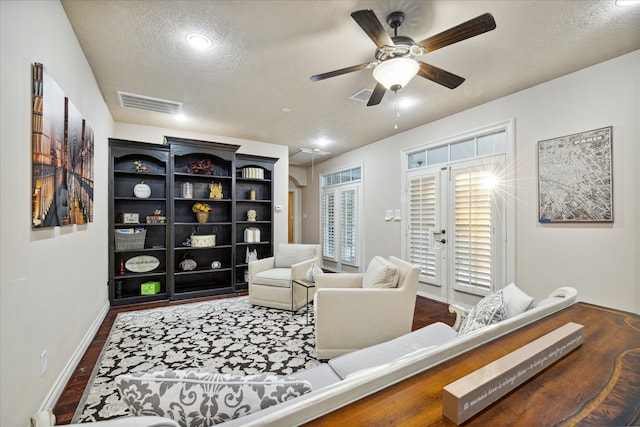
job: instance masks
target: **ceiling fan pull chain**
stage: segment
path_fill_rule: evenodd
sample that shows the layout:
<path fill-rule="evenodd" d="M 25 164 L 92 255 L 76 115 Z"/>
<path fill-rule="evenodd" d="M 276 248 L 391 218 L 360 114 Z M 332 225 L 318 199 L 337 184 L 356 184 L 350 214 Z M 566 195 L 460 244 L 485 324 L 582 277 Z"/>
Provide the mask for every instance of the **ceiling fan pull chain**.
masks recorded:
<path fill-rule="evenodd" d="M 400 117 L 399 100 L 400 94 L 399 96 L 398 91 L 395 91 L 395 104 L 396 114 L 396 118 L 394 126 L 394 129 L 398 130 L 398 120 Z"/>

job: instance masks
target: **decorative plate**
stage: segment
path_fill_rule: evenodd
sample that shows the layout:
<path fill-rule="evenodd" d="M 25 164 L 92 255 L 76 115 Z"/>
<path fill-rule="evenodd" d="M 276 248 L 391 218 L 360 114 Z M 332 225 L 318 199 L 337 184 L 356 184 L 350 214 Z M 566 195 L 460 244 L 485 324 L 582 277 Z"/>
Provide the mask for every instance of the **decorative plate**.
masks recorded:
<path fill-rule="evenodd" d="M 151 271 L 155 269 L 160 265 L 160 261 L 156 258 L 152 256 L 148 255 L 142 255 L 131 258 L 126 261 L 125 265 L 126 269 L 132 272 L 139 273 L 147 272 Z"/>
<path fill-rule="evenodd" d="M 135 185 L 134 188 L 134 195 L 138 198 L 149 198 L 151 195 L 151 187 L 143 182 L 140 183 Z"/>

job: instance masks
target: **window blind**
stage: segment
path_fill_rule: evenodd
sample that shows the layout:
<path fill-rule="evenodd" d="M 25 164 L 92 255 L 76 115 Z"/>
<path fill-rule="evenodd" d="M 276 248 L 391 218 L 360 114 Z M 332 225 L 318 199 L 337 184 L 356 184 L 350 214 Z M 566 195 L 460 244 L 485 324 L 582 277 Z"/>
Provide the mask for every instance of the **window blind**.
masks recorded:
<path fill-rule="evenodd" d="M 486 292 L 491 290 L 492 276 L 492 213 L 490 192 L 485 188 L 486 171 L 480 170 L 459 172 L 455 173 L 455 224 L 454 273 L 456 286 L 475 291 Z"/>
<path fill-rule="evenodd" d="M 422 280 L 437 284 L 436 254 L 431 245 L 430 233 L 435 229 L 436 215 L 436 181 L 434 176 L 423 176 L 410 180 L 409 185 L 409 212 L 408 223 L 410 262 L 413 264 L 420 267 Z"/>
<path fill-rule="evenodd" d="M 357 228 L 356 217 L 357 219 L 356 211 L 357 207 L 356 198 L 356 189 L 349 189 L 341 192 L 341 216 L 340 220 L 341 228 L 341 260 L 348 263 L 354 264 L 356 261 L 356 253 L 357 239 L 356 232 Z"/>
<path fill-rule="evenodd" d="M 335 193 L 332 191 L 327 191 L 322 193 L 322 231 L 323 229 L 322 239 L 323 257 L 331 259 L 335 259 Z"/>

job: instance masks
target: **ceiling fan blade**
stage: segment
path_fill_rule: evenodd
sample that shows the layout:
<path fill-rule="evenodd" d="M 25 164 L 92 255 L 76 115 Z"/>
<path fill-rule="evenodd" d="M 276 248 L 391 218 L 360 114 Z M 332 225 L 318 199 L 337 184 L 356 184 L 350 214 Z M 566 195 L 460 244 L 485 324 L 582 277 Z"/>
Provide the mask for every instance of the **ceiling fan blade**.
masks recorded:
<path fill-rule="evenodd" d="M 479 16 L 419 42 L 417 44 L 425 48 L 425 53 L 433 51 L 495 29 L 496 25 L 494 18 L 489 12 Z"/>
<path fill-rule="evenodd" d="M 381 101 L 386 91 L 386 89 L 382 84 L 378 83 L 377 83 L 368 101 L 367 106 L 371 106 L 378 105 Z"/>
<path fill-rule="evenodd" d="M 361 70 L 368 67 L 371 64 L 367 63 L 363 63 L 365 64 L 361 64 L 345 68 L 324 73 L 311 76 L 310 80 L 314 82 L 317 81 L 345 74 Z"/>
<path fill-rule="evenodd" d="M 384 46 L 394 46 L 394 43 L 389 35 L 372 10 L 361 10 L 351 13 L 352 17 L 367 34 L 379 49 Z"/>
<path fill-rule="evenodd" d="M 422 62 L 418 61 L 420 65 L 417 75 L 435 82 L 444 86 L 448 88 L 453 89 L 457 87 L 465 81 L 465 79 L 461 77 L 436 67 Z"/>

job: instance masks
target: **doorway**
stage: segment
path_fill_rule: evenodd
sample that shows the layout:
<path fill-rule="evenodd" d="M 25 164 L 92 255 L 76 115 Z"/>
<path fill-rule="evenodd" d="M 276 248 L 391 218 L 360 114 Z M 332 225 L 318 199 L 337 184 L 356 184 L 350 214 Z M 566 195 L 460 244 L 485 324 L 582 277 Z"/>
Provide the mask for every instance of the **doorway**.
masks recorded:
<path fill-rule="evenodd" d="M 296 241 L 295 228 L 295 194 L 293 191 L 289 191 L 288 194 L 288 243 L 291 244 Z"/>
<path fill-rule="evenodd" d="M 506 221 L 505 202 L 499 190 L 505 167 L 505 154 L 431 166 L 408 171 L 406 180 L 407 186 L 407 228 L 406 249 L 410 262 L 421 268 L 420 280 L 433 298 L 451 303 L 460 302 L 460 293 L 483 296 L 506 285 Z"/>
<path fill-rule="evenodd" d="M 302 192 L 301 188 L 295 186 L 290 182 L 288 193 L 287 211 L 288 241 L 289 244 L 296 243 L 302 243 L 302 208 L 301 204 L 302 200 Z"/>

